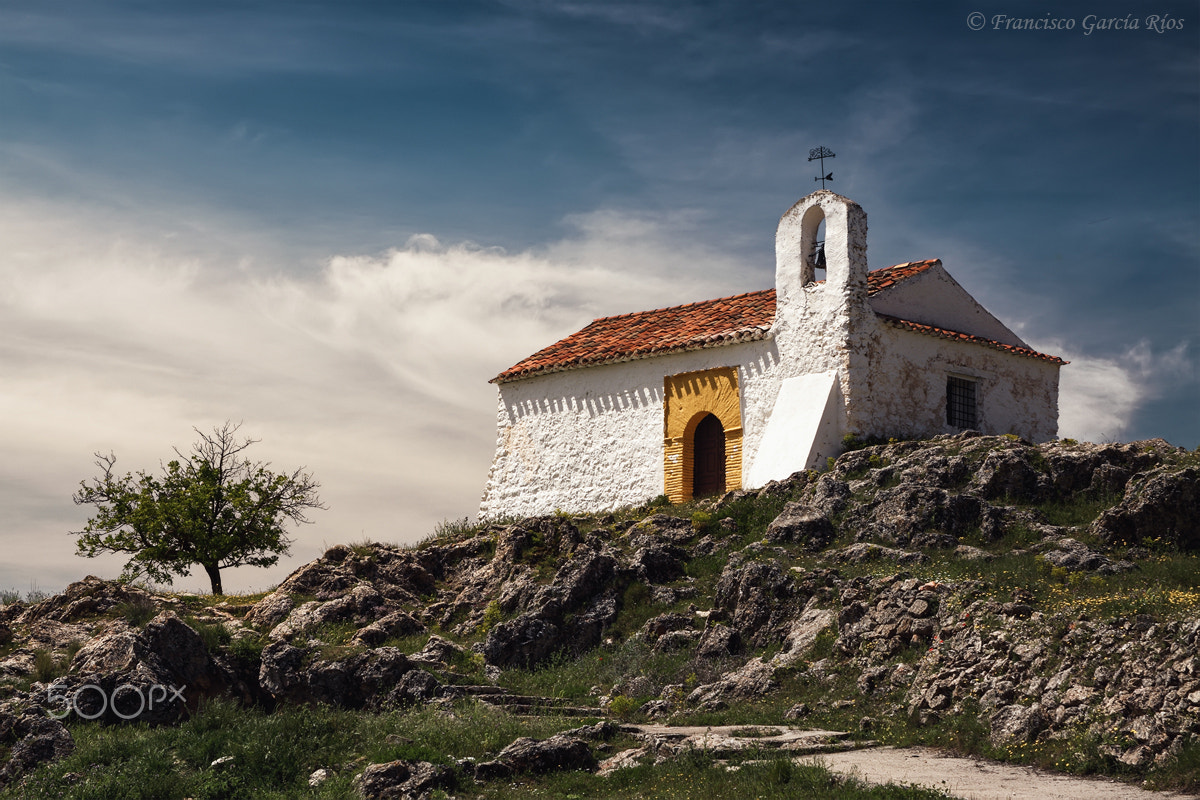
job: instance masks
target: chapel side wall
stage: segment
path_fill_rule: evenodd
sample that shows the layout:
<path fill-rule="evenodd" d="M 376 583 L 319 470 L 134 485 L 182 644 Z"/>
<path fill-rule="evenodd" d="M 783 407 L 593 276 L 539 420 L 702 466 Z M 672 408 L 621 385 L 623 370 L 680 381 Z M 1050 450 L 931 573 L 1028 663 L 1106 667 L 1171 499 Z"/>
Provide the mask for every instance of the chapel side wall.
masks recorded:
<path fill-rule="evenodd" d="M 638 504 L 664 493 L 663 451 L 664 441 L 664 377 L 719 367 L 737 367 L 742 397 L 743 471 L 761 435 L 774 395 L 767 385 L 779 380 L 775 374 L 778 361 L 772 341 L 764 340 L 565 371 L 499 384 L 497 448 L 480 508 L 480 519 L 609 509 Z"/>
<path fill-rule="evenodd" d="M 977 429 L 986 434 L 1015 434 L 1036 443 L 1056 437 L 1058 424 L 1058 365 L 1043 360 L 1007 353 L 981 345 L 948 340 L 894 328 L 880 323 L 871 343 L 866 402 L 852 402 L 852 431 L 864 436 L 928 437 L 959 430 L 946 424 L 946 384 L 949 373 L 971 378 L 977 381 Z"/>

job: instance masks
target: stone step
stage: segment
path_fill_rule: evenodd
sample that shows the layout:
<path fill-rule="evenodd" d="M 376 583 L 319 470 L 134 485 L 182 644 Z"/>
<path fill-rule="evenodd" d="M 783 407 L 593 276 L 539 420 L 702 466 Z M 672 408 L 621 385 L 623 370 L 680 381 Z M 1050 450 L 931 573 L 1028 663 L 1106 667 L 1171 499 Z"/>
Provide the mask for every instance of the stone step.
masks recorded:
<path fill-rule="evenodd" d="M 471 695 L 488 695 L 509 694 L 506 690 L 501 687 L 492 685 L 454 685 L 453 688 L 460 692 Z"/>
<path fill-rule="evenodd" d="M 750 750 L 776 749 L 799 755 L 826 752 L 836 752 L 875 745 L 875 742 L 854 742 L 846 731 L 808 730 L 776 725 L 707 726 L 672 726 L 657 724 L 625 725 L 620 730 L 646 740 L 664 740 L 678 744 L 685 743 L 693 747 L 707 751 L 717 758 L 726 758 Z"/>
<path fill-rule="evenodd" d="M 455 685 L 444 687 L 443 694 L 449 694 L 473 696 L 488 704 L 502 707 L 514 714 L 533 715 L 594 716 L 605 716 L 606 712 L 599 708 L 570 706 L 570 699 L 510 694 L 500 687 L 484 685 Z"/>
<path fill-rule="evenodd" d="M 500 705 L 510 713 L 531 716 L 558 716 L 581 717 L 603 717 L 607 714 L 604 710 L 597 708 L 562 706 L 552 706 L 537 704 L 524 705 L 520 704 L 497 704 L 489 699 L 483 701 L 496 705 Z"/>

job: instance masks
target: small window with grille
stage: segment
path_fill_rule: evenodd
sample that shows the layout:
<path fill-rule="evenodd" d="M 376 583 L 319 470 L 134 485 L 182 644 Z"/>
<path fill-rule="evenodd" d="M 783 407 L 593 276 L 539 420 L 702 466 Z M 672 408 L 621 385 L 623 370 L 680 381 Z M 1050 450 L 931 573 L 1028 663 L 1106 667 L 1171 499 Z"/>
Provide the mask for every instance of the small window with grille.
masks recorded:
<path fill-rule="evenodd" d="M 977 424 L 977 409 L 976 382 L 969 379 L 950 375 L 947 380 L 947 424 L 953 427 L 961 429 L 974 428 Z"/>

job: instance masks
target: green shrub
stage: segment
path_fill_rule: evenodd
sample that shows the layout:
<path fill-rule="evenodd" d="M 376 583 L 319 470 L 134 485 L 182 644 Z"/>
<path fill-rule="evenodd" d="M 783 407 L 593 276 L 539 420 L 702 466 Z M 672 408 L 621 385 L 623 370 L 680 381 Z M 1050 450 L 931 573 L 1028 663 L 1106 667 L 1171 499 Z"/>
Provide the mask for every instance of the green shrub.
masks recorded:
<path fill-rule="evenodd" d="M 141 628 L 157 615 L 157 608 L 151 598 L 143 596 L 137 596 L 114 607 L 117 615 L 126 620 L 131 627 Z"/>
<path fill-rule="evenodd" d="M 49 650 L 42 648 L 36 649 L 33 654 L 34 658 L 33 678 L 38 682 L 49 683 L 60 677 L 67 674 L 73 657 L 82 647 L 82 642 L 76 640 L 71 642 L 62 656 L 57 657 Z"/>
<path fill-rule="evenodd" d="M 499 602 L 493 599 L 486 607 L 479 627 L 479 633 L 485 635 L 497 624 L 503 620 L 503 614 Z"/>
<path fill-rule="evenodd" d="M 640 703 L 635 699 L 622 694 L 619 694 L 611 699 L 609 706 L 609 712 L 626 722 L 631 719 L 640 706 Z"/>
<path fill-rule="evenodd" d="M 193 620 L 189 620 L 189 624 L 198 634 L 206 647 L 210 652 L 218 650 L 229 644 L 232 638 L 230 633 L 223 624 L 218 622 L 210 623 Z"/>

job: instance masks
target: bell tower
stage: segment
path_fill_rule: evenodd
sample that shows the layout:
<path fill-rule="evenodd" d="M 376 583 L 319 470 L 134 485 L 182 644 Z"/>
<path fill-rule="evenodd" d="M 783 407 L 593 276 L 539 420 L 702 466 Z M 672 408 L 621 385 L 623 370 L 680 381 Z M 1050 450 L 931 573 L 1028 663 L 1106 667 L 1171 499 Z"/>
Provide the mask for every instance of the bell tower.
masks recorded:
<path fill-rule="evenodd" d="M 866 243 L 867 223 L 866 214 L 858 204 L 829 190 L 821 189 L 800 200 L 781 217 L 776 233 L 776 279 L 777 301 L 781 308 L 801 302 L 806 288 L 815 285 L 816 277 L 815 271 L 822 263 L 827 273 L 823 291 L 849 298 L 857 294 L 865 298 L 867 273 Z M 825 227 L 824 244 L 819 249 L 817 233 L 823 220 Z"/>

